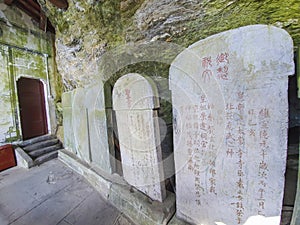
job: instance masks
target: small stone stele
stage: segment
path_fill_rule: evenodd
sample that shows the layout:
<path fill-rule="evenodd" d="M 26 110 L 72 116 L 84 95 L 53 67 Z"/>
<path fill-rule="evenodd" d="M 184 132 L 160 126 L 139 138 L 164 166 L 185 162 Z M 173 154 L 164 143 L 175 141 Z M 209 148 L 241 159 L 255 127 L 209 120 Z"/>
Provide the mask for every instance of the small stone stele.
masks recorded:
<path fill-rule="evenodd" d="M 156 200 L 162 202 L 166 196 L 166 191 L 164 181 L 164 177 L 162 161 L 162 156 L 160 142 L 160 136 L 157 110 L 159 107 L 157 91 L 154 84 L 150 80 L 145 78 L 138 74 L 127 74 L 120 78 L 116 83 L 113 89 L 113 109 L 115 110 L 120 147 L 124 179 L 130 184 L 142 192 L 149 196 L 152 200 Z"/>

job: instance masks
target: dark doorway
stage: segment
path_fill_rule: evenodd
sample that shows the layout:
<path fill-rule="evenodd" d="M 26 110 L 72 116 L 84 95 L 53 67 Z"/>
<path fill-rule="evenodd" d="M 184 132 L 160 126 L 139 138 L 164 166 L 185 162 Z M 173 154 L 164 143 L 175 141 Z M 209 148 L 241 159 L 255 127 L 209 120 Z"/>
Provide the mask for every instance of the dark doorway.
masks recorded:
<path fill-rule="evenodd" d="M 34 137 L 43 135 L 48 133 L 47 124 L 46 110 L 45 105 L 45 99 L 43 83 L 37 79 L 21 78 L 17 81 L 18 97 L 21 121 L 22 135 L 24 140 Z"/>

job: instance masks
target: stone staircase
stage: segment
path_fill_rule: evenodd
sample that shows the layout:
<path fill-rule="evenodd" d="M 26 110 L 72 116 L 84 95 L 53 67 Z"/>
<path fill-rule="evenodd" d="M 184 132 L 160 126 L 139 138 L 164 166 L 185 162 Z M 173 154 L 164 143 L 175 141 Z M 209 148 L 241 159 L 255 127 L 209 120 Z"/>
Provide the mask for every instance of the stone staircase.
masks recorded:
<path fill-rule="evenodd" d="M 46 134 L 48 135 L 45 135 L 26 140 L 18 144 L 19 147 L 23 149 L 26 154 L 33 160 L 33 166 L 39 165 L 45 162 L 57 157 L 58 153 L 58 150 L 62 149 L 62 143 L 53 135 L 52 135 Z"/>

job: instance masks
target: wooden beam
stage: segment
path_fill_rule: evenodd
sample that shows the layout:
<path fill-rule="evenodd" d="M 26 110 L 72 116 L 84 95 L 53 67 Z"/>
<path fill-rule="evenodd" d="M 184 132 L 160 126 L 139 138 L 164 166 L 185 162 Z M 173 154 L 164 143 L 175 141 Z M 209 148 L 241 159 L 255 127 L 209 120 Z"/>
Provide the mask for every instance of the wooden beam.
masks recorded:
<path fill-rule="evenodd" d="M 42 29 L 45 33 L 47 30 L 47 19 L 46 15 L 42 12 L 40 14 L 40 20 L 39 25 L 40 29 Z"/>
<path fill-rule="evenodd" d="M 32 0 L 27 0 L 28 3 L 26 4 L 30 3 L 28 4 L 32 6 L 32 7 L 38 11 L 41 11 L 41 7 L 40 6 L 36 1 Z"/>
<path fill-rule="evenodd" d="M 4 0 L 4 3 L 10 6 L 14 3 L 14 0 Z"/>
<path fill-rule="evenodd" d="M 24 9 L 25 9 L 24 11 L 26 10 L 28 13 L 27 14 L 33 17 L 40 18 L 40 11 L 39 11 L 34 8 L 24 0 L 19 0 L 16 2 L 17 6 L 21 6 L 23 10 Z M 18 3 L 20 4 L 17 4 Z"/>
<path fill-rule="evenodd" d="M 24 12 L 28 15 L 38 23 L 39 23 L 40 19 L 39 13 L 37 16 L 35 12 L 34 14 L 30 9 L 19 2 L 16 2 L 15 5 Z"/>
<path fill-rule="evenodd" d="M 13 4 L 27 14 L 34 20 L 39 24 L 39 28 L 45 32 L 48 31 L 52 33 L 55 33 L 55 30 L 51 23 L 48 19 L 44 12 L 42 10 L 39 4 L 34 0 L 4 0 L 4 3 L 10 6 Z"/>
<path fill-rule="evenodd" d="M 68 8 L 68 4 L 67 0 L 49 0 L 52 4 L 59 8 L 63 9 L 67 9 Z"/>

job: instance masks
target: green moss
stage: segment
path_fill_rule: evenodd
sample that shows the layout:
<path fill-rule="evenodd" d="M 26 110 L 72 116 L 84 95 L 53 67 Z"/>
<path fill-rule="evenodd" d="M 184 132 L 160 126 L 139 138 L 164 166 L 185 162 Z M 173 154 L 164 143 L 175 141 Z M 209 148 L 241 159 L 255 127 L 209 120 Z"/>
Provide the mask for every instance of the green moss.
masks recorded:
<path fill-rule="evenodd" d="M 244 1 L 235 1 L 230 4 L 230 1 L 209 1 L 211 2 L 204 7 L 205 14 L 203 18 L 199 18 L 188 22 L 185 26 L 188 28 L 184 34 L 176 37 L 172 37 L 173 41 L 179 44 L 183 44 L 187 46 L 199 40 L 220 32 L 252 24 L 266 24 L 278 26 L 288 31 L 293 38 L 295 43 L 300 43 L 300 14 L 298 13 L 300 8 L 300 1 L 292 0 L 283 1 L 279 0 L 259 1 L 254 0 L 250 1 L 242 0 Z"/>
<path fill-rule="evenodd" d="M 4 134 L 6 135 L 5 142 L 9 142 L 10 143 L 19 139 L 19 135 L 18 132 L 16 136 L 16 131 L 14 127 L 9 127 L 9 130 Z"/>
<path fill-rule="evenodd" d="M 0 27 L 2 31 L 2 35 L 0 35 L 0 42 L 6 44 L 16 46 L 20 48 L 26 48 L 31 50 L 48 54 L 50 53 L 48 47 L 47 49 L 47 44 L 52 40 L 48 37 L 51 35 L 46 34 L 39 30 L 33 30 L 25 26 L 23 27 L 18 24 L 13 24 L 9 25 L 4 21 L 0 19 Z"/>
<path fill-rule="evenodd" d="M 8 54 L 8 58 L 7 69 L 10 79 L 10 86 L 11 94 L 10 98 L 11 104 L 11 114 L 14 118 L 15 114 L 15 110 L 17 109 L 17 98 L 15 90 L 16 90 L 14 79 L 15 74 L 14 76 L 13 61 L 14 63 L 13 58 L 12 51 L 13 50 L 9 49 Z M 20 128 L 18 124 L 15 125 L 16 134 L 16 138 L 19 139 L 21 138 L 21 133 Z"/>
<path fill-rule="evenodd" d="M 62 38 L 64 44 L 69 45 L 75 42 L 73 40 L 79 40 L 82 44 L 86 45 L 95 46 L 101 43 L 105 42 L 109 42 L 111 47 L 115 46 L 123 40 L 121 33 L 122 32 L 121 17 L 119 7 L 120 9 L 120 0 L 108 0 L 104 1 L 98 1 L 93 4 L 89 4 L 85 1 L 77 1 L 75 6 L 71 1 L 68 11 L 55 11 L 51 6 L 49 14 L 53 21 L 56 26 L 58 32 L 57 35 Z"/>
<path fill-rule="evenodd" d="M 16 137 L 10 137 L 5 139 L 5 142 L 10 143 L 11 143 L 15 141 L 19 140 L 19 138 L 15 136 Z"/>
<path fill-rule="evenodd" d="M 163 77 L 167 79 L 168 77 L 169 65 L 164 63 L 159 62 L 143 61 L 145 62 L 134 63 L 136 64 L 131 64 L 121 69 L 111 76 L 109 80 L 106 82 L 108 83 L 112 86 L 114 86 L 115 82 L 122 76 L 129 73 L 138 73 L 144 76 L 158 76 Z"/>
<path fill-rule="evenodd" d="M 137 10 L 139 9 L 144 2 L 146 0 L 129 0 L 121 2 L 121 7 L 120 7 L 122 18 L 122 22 L 125 23 L 129 22 L 128 19 L 128 18 L 132 18 Z"/>
<path fill-rule="evenodd" d="M 48 1 L 38 0 L 57 29 L 57 38 L 61 39 L 65 45 L 70 46 L 75 43 L 78 43 L 84 47 L 77 54 L 83 58 L 87 55 L 89 55 L 89 51 L 100 44 L 106 44 L 106 51 L 123 44 L 128 40 L 135 41 L 145 38 L 140 30 L 136 27 L 134 15 L 144 2 L 146 0 L 109 0 L 88 2 L 83 0 L 73 1 L 69 1 L 69 7 L 67 11 L 59 10 L 51 4 L 47 4 Z M 183 46 L 187 46 L 201 39 L 220 32 L 242 26 L 253 24 L 270 24 L 282 27 L 288 31 L 294 39 L 296 44 L 300 42 L 300 13 L 299 15 L 300 3 L 298 0 L 289 0 L 285 1 L 277 0 L 268 0 L 264 1 L 250 0 L 206 0 L 201 3 L 203 12 L 200 16 L 174 25 L 175 28 L 186 27 L 184 31 L 173 34 L 169 40 L 179 44 Z"/>
<path fill-rule="evenodd" d="M 300 13 L 299 15 L 300 4 L 300 0 L 267 0 L 263 1 L 255 0 L 205 0 L 201 2 L 201 12 L 198 17 L 193 17 L 175 24 L 168 30 L 159 29 L 160 24 L 149 25 L 148 30 L 141 30 L 144 28 L 137 27 L 134 15 L 146 0 L 111 0 L 95 1 L 91 4 L 84 0 L 69 1 L 69 8 L 65 11 L 59 10 L 44 0 L 37 0 L 43 3 L 43 7 L 49 17 L 56 28 L 57 32 L 57 38 L 66 46 L 78 48 L 75 55 L 78 61 L 82 61 L 83 67 L 93 58 L 99 59 L 104 52 L 126 43 L 127 41 L 142 42 L 146 41 L 145 36 L 151 33 L 147 38 L 151 38 L 155 35 L 161 35 L 161 32 L 169 32 L 172 36 L 167 40 L 186 47 L 199 40 L 220 32 L 252 24 L 268 24 L 277 26 L 287 30 L 294 40 L 295 44 L 300 44 Z M 161 63 L 147 62 L 142 62 L 131 65 L 121 69 L 111 77 L 108 83 L 112 86 L 120 76 L 130 72 L 135 72 L 149 76 L 160 76 L 168 79 L 169 69 L 169 65 Z M 56 102 L 60 103 L 60 90 L 62 90 L 60 76 L 57 74 L 55 87 L 58 91 Z M 75 77 L 70 80 L 65 80 L 69 87 L 76 88 L 81 81 Z M 93 54 L 94 49 L 98 50 L 100 46 L 105 46 L 99 50 L 96 56 Z M 182 32 L 172 32 L 172 28 L 175 31 L 181 30 L 183 27 Z M 169 113 L 169 106 L 164 106 Z M 91 74 L 86 74 L 87 78 Z M 173 16 L 170 12 L 169 16 Z"/>
<path fill-rule="evenodd" d="M 7 22 L 4 18 L 0 19 L 0 29 L 1 27 L 0 43 L 7 47 L 1 47 L 0 50 L 2 57 L 2 77 L 1 81 L 5 86 L 5 94 L 10 92 L 10 96 L 2 97 L 1 101 L 4 105 L 4 111 L 7 111 L 7 115 L 3 115 L 4 118 L 8 118 L 8 122 L 5 127 L 11 126 L 5 134 L 8 142 L 19 139 L 21 138 L 19 126 L 15 120 L 18 107 L 16 91 L 16 81 L 19 77 L 24 75 L 41 79 L 47 82 L 47 77 L 45 59 L 43 54 L 47 54 L 51 56 L 53 50 L 52 47 L 52 38 L 51 34 L 47 34 L 42 31 L 36 26 L 24 19 L 24 13 L 21 13 L 20 10 L 14 7 L 9 7 L 6 9 L 2 10 L 9 22 Z M 49 63 L 49 67 L 53 67 L 54 64 Z M 11 119 L 13 118 L 14 124 L 11 124 Z M 53 77 L 51 73 L 49 77 Z M 54 89 L 59 90 L 59 87 Z"/>

